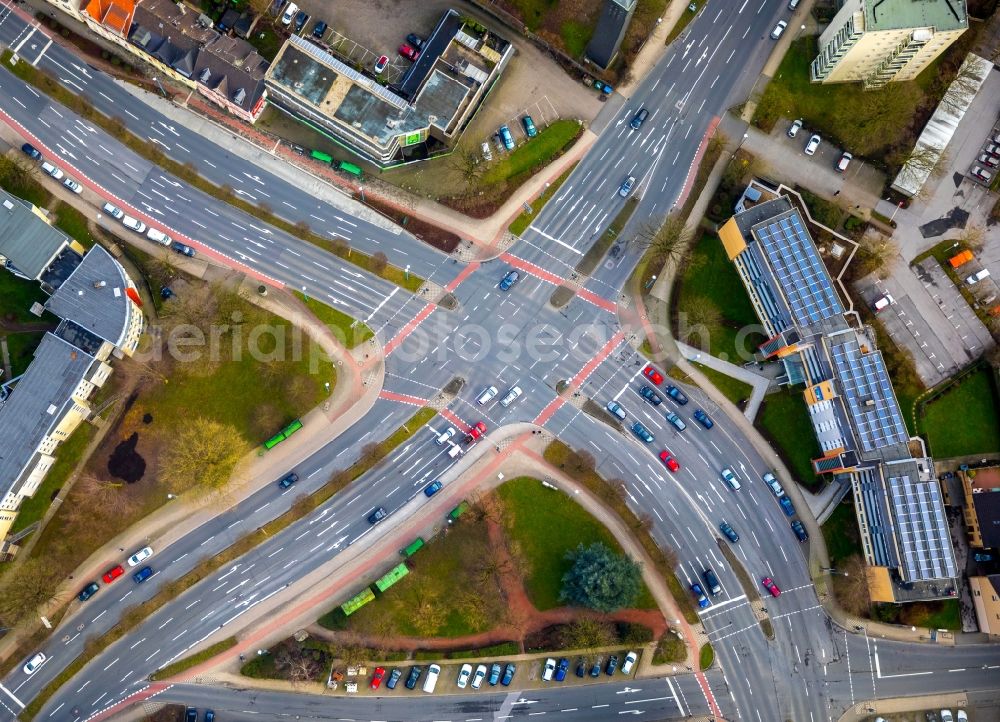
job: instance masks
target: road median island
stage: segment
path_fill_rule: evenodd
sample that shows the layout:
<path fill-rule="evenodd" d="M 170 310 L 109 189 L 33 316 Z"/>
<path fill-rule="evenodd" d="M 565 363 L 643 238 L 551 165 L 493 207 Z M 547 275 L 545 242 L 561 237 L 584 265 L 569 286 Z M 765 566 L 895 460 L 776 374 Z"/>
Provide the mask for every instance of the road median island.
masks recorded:
<path fill-rule="evenodd" d="M 236 637 L 229 637 L 206 648 L 196 653 L 183 658 L 162 668 L 149 677 L 154 681 L 168 679 L 173 676 L 194 667 L 203 662 L 237 645 Z"/>
<path fill-rule="evenodd" d="M 5 67 L 20 79 L 42 91 L 53 100 L 97 125 L 135 153 L 208 195 L 281 230 L 325 250 L 370 273 L 412 292 L 416 292 L 424 283 L 424 279 L 388 263 L 388 259 L 381 253 L 369 255 L 351 248 L 345 239 L 324 237 L 311 231 L 308 223 L 288 221 L 278 216 L 265 204 L 250 202 L 236 196 L 234 190 L 227 186 L 218 186 L 201 177 L 193 163 L 184 164 L 170 158 L 161 150 L 129 131 L 121 118 L 107 116 L 98 111 L 84 99 L 65 88 L 52 75 L 25 62 L 11 63 L 13 53 L 6 49 L 0 56 Z"/>
<path fill-rule="evenodd" d="M 511 223 L 508 229 L 512 234 L 519 236 L 524 232 L 539 215 L 544 207 L 575 169 L 579 161 L 574 163 L 555 180 L 550 183 L 546 188 L 533 202 L 529 203 L 531 211 L 525 210 Z"/>
<path fill-rule="evenodd" d="M 325 485 L 311 495 L 301 494 L 289 510 L 256 530 L 238 539 L 231 545 L 214 556 L 201 562 L 185 575 L 162 588 L 154 597 L 125 611 L 117 625 L 102 636 L 87 641 L 82 653 L 57 675 L 21 712 L 21 719 L 26 722 L 34 718 L 50 698 L 68 681 L 98 655 L 123 637 L 165 604 L 227 564 L 250 551 L 263 540 L 279 532 L 305 516 L 374 466 L 436 414 L 436 410 L 425 407 L 416 412 L 410 419 L 385 440 L 377 444 L 371 444 L 357 463 L 347 469 L 334 473 Z"/>

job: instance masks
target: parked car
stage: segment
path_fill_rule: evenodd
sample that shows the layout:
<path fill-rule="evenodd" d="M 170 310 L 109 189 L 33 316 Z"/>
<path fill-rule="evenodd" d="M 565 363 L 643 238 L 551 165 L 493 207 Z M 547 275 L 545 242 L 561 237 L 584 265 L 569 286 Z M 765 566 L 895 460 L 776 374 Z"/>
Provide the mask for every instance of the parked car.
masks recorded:
<path fill-rule="evenodd" d="M 782 486 L 771 472 L 767 472 L 763 474 L 763 480 L 778 499 L 786 495 Z"/>
<path fill-rule="evenodd" d="M 664 379 L 663 375 L 656 369 L 652 366 L 646 366 L 643 371 L 642 374 L 655 385 L 659 385 L 663 383 Z"/>
<path fill-rule="evenodd" d="M 613 676 L 617 668 L 618 664 L 618 659 L 617 655 L 611 655 L 609 658 L 605 667 L 605 672 L 607 676 Z"/>
<path fill-rule="evenodd" d="M 492 152 L 488 143 L 484 141 L 481 145 L 481 150 L 485 161 L 489 162 L 493 160 Z"/>
<path fill-rule="evenodd" d="M 978 179 L 986 183 L 990 182 L 993 176 L 992 172 L 983 168 L 979 166 L 975 166 L 972 171 L 972 175 Z"/>
<path fill-rule="evenodd" d="M 675 427 L 679 431 L 684 431 L 686 428 L 686 424 L 676 413 L 672 412 L 667 412 L 665 415 L 665 419 Z"/>
<path fill-rule="evenodd" d="M 597 657 L 593 665 L 592 666 L 589 674 L 591 678 L 598 678 L 602 670 L 602 661 L 601 657 Z"/>
<path fill-rule="evenodd" d="M 289 3 L 286 8 L 281 18 L 281 25 L 289 26 L 299 10 L 298 6 L 294 3 Z"/>
<path fill-rule="evenodd" d="M 1000 159 L 995 156 L 985 153 L 978 155 L 978 161 L 983 164 L 996 168 L 1000 163 Z"/>
<path fill-rule="evenodd" d="M 653 406 L 658 406 L 663 402 L 663 398 L 651 387 L 644 385 L 639 389 L 639 394 Z"/>
<path fill-rule="evenodd" d="M 513 679 L 515 675 L 516 671 L 516 666 L 512 663 L 508 663 L 505 667 L 504 673 L 500 683 L 504 686 L 509 686 Z"/>
<path fill-rule="evenodd" d="M 699 608 L 705 608 L 709 606 L 709 601 L 699 583 L 692 583 L 689 588 L 696 597 Z"/>
<path fill-rule="evenodd" d="M 146 232 L 147 227 L 145 223 L 127 215 L 125 215 L 121 220 L 122 225 L 129 229 L 141 234 Z"/>
<path fill-rule="evenodd" d="M 632 129 L 636 130 L 640 129 L 643 123 L 649 117 L 649 111 L 644 108 L 640 108 L 632 118 L 629 124 Z"/>
<path fill-rule="evenodd" d="M 378 75 L 384 72 L 389 62 L 389 58 L 385 55 L 381 55 L 377 60 L 374 66 L 374 73 Z"/>
<path fill-rule="evenodd" d="M 837 162 L 836 169 L 839 172 L 845 172 L 854 156 L 850 153 L 845 151 Z"/>
<path fill-rule="evenodd" d="M 981 270 L 969 276 L 965 279 L 966 284 L 973 285 L 986 278 L 990 276 L 990 273 L 988 269 L 981 269 Z"/>
<path fill-rule="evenodd" d="M 477 398 L 477 404 L 484 405 L 493 399 L 498 393 L 497 387 L 493 386 L 488 386 Z"/>
<path fill-rule="evenodd" d="M 150 227 L 147 232 L 147 238 L 152 241 L 160 244 L 164 246 L 171 246 L 173 242 L 171 237 L 165 233 L 154 228 Z"/>
<path fill-rule="evenodd" d="M 197 722 L 197 709 L 192 707 L 188 707 L 185 711 L 185 722 Z"/>
<path fill-rule="evenodd" d="M 471 685 L 472 689 L 480 689 L 481 686 L 487 675 L 487 667 L 483 664 L 479 664 L 472 676 Z"/>
<path fill-rule="evenodd" d="M 496 686 L 500 679 L 502 671 L 502 666 L 498 663 L 494 663 L 491 665 L 490 672 L 488 682 L 490 686 Z"/>
<path fill-rule="evenodd" d="M 565 680 L 567 673 L 569 664 L 569 660 L 564 657 L 559 659 L 554 676 L 554 681 L 561 682 Z"/>
<path fill-rule="evenodd" d="M 110 203 L 105 203 L 102 210 L 113 218 L 117 220 L 121 220 L 124 216 L 124 212 L 116 206 Z"/>
<path fill-rule="evenodd" d="M 606 407 L 607 411 L 620 420 L 625 420 L 627 416 L 626 412 L 616 401 L 609 401 Z"/>
<path fill-rule="evenodd" d="M 61 180 L 64 176 L 63 171 L 47 161 L 44 161 L 41 165 L 42 170 L 56 180 Z"/>
<path fill-rule="evenodd" d="M 668 450 L 665 449 L 658 454 L 660 459 L 671 472 L 678 472 L 680 468 L 679 464 L 676 459 Z"/>
<path fill-rule="evenodd" d="M 795 515 L 795 511 L 794 506 L 789 497 L 785 496 L 779 497 L 779 504 L 786 515 L 786 516 L 790 517 Z"/>
<path fill-rule="evenodd" d="M 728 468 L 724 468 L 721 472 L 721 477 L 727 485 L 731 487 L 734 490 L 738 490 L 742 487 L 732 470 Z"/>
<path fill-rule="evenodd" d="M 404 685 L 407 689 L 414 690 L 423 671 L 421 666 L 414 666 L 411 667 Z"/>
<path fill-rule="evenodd" d="M 780 590 L 770 577 L 764 577 L 761 583 L 768 591 L 772 596 L 776 598 L 780 596 Z"/>
<path fill-rule="evenodd" d="M 471 664 L 466 663 L 461 666 L 456 682 L 458 689 L 465 689 L 472 674 L 473 669 Z"/>
<path fill-rule="evenodd" d="M 307 21 L 309 17 L 308 13 L 304 11 L 299 11 L 295 18 L 294 25 L 296 33 L 301 32 Z"/>
<path fill-rule="evenodd" d="M 196 254 L 195 249 L 183 243 L 172 241 L 169 247 L 174 251 L 182 255 L 189 257 L 194 257 Z"/>
<path fill-rule="evenodd" d="M 153 571 L 150 566 L 146 566 L 141 569 L 132 575 L 135 583 L 138 584 L 142 583 L 153 575 Z"/>
<path fill-rule="evenodd" d="M 651 443 L 655 440 L 653 436 L 644 425 L 639 422 L 635 422 L 631 428 L 632 432 L 641 440 L 646 443 Z"/>
<path fill-rule="evenodd" d="M 90 582 L 77 594 L 78 598 L 81 602 L 85 602 L 95 594 L 99 590 L 99 586 L 97 582 Z"/>
<path fill-rule="evenodd" d="M 676 402 L 680 405 L 686 405 L 688 402 L 688 397 L 677 387 L 673 385 L 668 385 L 666 388 L 666 393 Z"/>
<path fill-rule="evenodd" d="M 406 42 L 408 43 L 418 50 L 422 48 L 425 41 L 420 37 L 413 33 L 409 33 L 406 37 Z"/>
<path fill-rule="evenodd" d="M 722 589 L 721 585 L 716 575 L 713 570 L 709 568 L 702 571 L 702 576 L 706 584 L 708 592 L 714 596 L 716 596 L 721 593 Z"/>
<path fill-rule="evenodd" d="M 974 561 L 982 563 L 992 561 L 993 557 L 992 554 L 983 552 L 974 553 Z"/>
<path fill-rule="evenodd" d="M 790 523 L 791 528 L 800 542 L 804 543 L 804 542 L 808 541 L 809 537 L 801 521 L 795 520 Z"/>
<path fill-rule="evenodd" d="M 803 126 L 803 120 L 798 119 L 793 121 L 791 125 L 787 131 L 787 136 L 790 138 L 795 138 L 800 130 Z"/>
<path fill-rule="evenodd" d="M 522 119 L 522 123 L 524 127 L 526 133 L 529 138 L 534 138 L 537 134 L 537 129 L 530 115 L 525 115 Z"/>
<path fill-rule="evenodd" d="M 42 154 L 29 143 L 24 143 L 21 147 L 22 152 L 34 160 L 42 160 Z"/>
<path fill-rule="evenodd" d="M 322 40 L 328 28 L 328 26 L 326 22 L 322 20 L 317 20 L 313 28 L 312 33 L 313 37 L 319 40 Z"/>
<path fill-rule="evenodd" d="M 388 516 L 388 514 L 385 508 L 379 505 L 373 512 L 371 512 L 367 518 L 368 522 L 373 525 L 377 523 Z"/>
<path fill-rule="evenodd" d="M 63 180 L 63 186 L 70 190 L 74 193 L 78 195 L 82 193 L 82 185 L 78 182 L 68 177 Z"/>
<path fill-rule="evenodd" d="M 508 407 L 521 396 L 524 394 L 520 387 L 515 385 L 504 396 L 500 401 L 500 406 L 506 408 Z"/>
<path fill-rule="evenodd" d="M 891 294 L 885 293 L 875 299 L 872 305 L 873 310 L 877 313 L 892 305 L 894 300 Z"/>
<path fill-rule="evenodd" d="M 380 686 L 385 676 L 386 669 L 380 666 L 375 668 L 370 684 L 370 689 L 377 690 Z"/>
<path fill-rule="evenodd" d="M 420 51 L 405 43 L 399 46 L 398 51 L 399 55 L 413 62 L 419 59 Z"/>
<path fill-rule="evenodd" d="M 46 661 L 47 657 L 44 653 L 38 652 L 29 659 L 22 667 L 23 672 L 27 675 L 31 675 Z"/>
<path fill-rule="evenodd" d="M 499 289 L 503 291 L 509 291 L 512 286 L 519 280 L 519 272 L 512 270 L 504 275 L 499 284 Z"/>
<path fill-rule="evenodd" d="M 135 567 L 147 559 L 154 553 L 150 546 L 146 546 L 137 551 L 127 559 L 128 567 Z"/>
<path fill-rule="evenodd" d="M 215 722 L 215 714 L 213 710 L 207 709 L 205 712 L 203 719 L 203 722 Z"/>
<path fill-rule="evenodd" d="M 815 154 L 821 142 L 821 137 L 817 134 L 813 134 L 808 141 L 806 146 L 804 150 L 805 154 L 811 156 Z"/>
<path fill-rule="evenodd" d="M 696 409 L 693 415 L 694 419 L 697 421 L 707 429 L 711 429 L 714 425 L 714 423 L 710 417 L 704 411 L 700 409 Z"/>
<path fill-rule="evenodd" d="M 440 480 L 435 480 L 424 489 L 424 492 L 427 497 L 431 497 L 441 489 L 443 485 Z"/>
<path fill-rule="evenodd" d="M 386 683 L 386 687 L 389 689 L 395 689 L 402 674 L 401 669 L 394 667 Z"/>
<path fill-rule="evenodd" d="M 720 529 L 725 536 L 732 542 L 735 543 L 739 541 L 739 536 L 732 526 L 726 522 L 722 522 L 720 525 Z"/>
<path fill-rule="evenodd" d="M 511 133 L 508 126 L 505 124 L 500 126 L 498 131 L 504 147 L 508 151 L 514 150 L 515 144 Z"/>
<path fill-rule="evenodd" d="M 555 672 L 556 662 L 553 658 L 547 658 L 544 663 L 542 677 L 542 681 L 551 681 Z"/>
<path fill-rule="evenodd" d="M 623 198 L 626 198 L 631 192 L 635 182 L 635 176 L 628 176 L 622 183 L 619 188 L 618 194 Z"/>
<path fill-rule="evenodd" d="M 781 19 L 776 25 L 772 31 L 770 37 L 775 40 L 779 39 L 781 35 L 787 26 L 787 22 Z"/>
<path fill-rule="evenodd" d="M 105 572 L 102 576 L 102 580 L 105 584 L 109 584 L 124 574 L 124 568 L 120 565 L 116 565 Z"/>
<path fill-rule="evenodd" d="M 626 656 L 621 668 L 621 673 L 627 675 L 631 674 L 633 668 L 637 660 L 637 653 L 630 651 Z"/>

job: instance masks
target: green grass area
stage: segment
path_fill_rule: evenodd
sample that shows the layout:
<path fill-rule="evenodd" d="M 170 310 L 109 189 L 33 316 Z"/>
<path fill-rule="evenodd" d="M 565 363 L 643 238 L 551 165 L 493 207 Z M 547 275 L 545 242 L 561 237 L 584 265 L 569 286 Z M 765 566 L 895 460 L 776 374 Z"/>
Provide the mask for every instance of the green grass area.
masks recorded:
<path fill-rule="evenodd" d="M 294 291 L 294 293 L 322 323 L 328 326 L 338 339 L 348 348 L 353 348 L 370 339 L 374 334 L 368 326 L 337 309 L 312 297 L 308 297 L 299 291 Z"/>
<path fill-rule="evenodd" d="M 692 362 L 732 403 L 737 405 L 741 402 L 750 398 L 753 388 L 751 385 L 697 362 Z"/>
<path fill-rule="evenodd" d="M 80 461 L 84 452 L 96 433 L 96 428 L 87 423 L 83 423 L 73 432 L 69 438 L 58 447 L 53 465 L 32 497 L 24 499 L 10 532 L 15 533 L 42 519 L 49 507 L 54 496 L 66 482 Z"/>
<path fill-rule="evenodd" d="M 55 317 L 47 314 L 40 318 L 30 313 L 30 309 L 33 303 L 44 303 L 49 297 L 42 291 L 38 282 L 20 278 L 4 269 L 0 269 L 0 315 L 4 320 L 19 323 L 35 323 L 46 320 L 52 321 L 54 326 L 56 321 Z"/>
<path fill-rule="evenodd" d="M 902 605 L 893 605 L 898 613 L 898 623 L 908 626 L 915 626 L 920 628 L 954 630 L 961 630 L 962 626 L 959 599 L 948 599 L 928 602 Z"/>
<path fill-rule="evenodd" d="M 273 26 L 263 20 L 256 25 L 252 34 L 248 39 L 251 45 L 256 48 L 259 54 L 269 62 L 273 61 L 281 47 L 284 39 L 274 30 Z"/>
<path fill-rule="evenodd" d="M 573 565 L 565 556 L 582 544 L 603 543 L 618 553 L 622 553 L 622 548 L 609 530 L 569 496 L 559 491 L 544 487 L 539 480 L 527 477 L 520 477 L 504 483 L 497 491 L 505 511 L 504 524 L 507 532 L 520 548 L 525 560 L 525 586 L 530 600 L 541 612 L 564 605 L 559 599 L 563 576 Z M 635 606 L 644 609 L 656 609 L 657 605 L 644 584 Z"/>
<path fill-rule="evenodd" d="M 526 141 L 492 165 L 483 175 L 478 184 L 483 188 L 500 184 L 520 176 L 530 175 L 549 163 L 554 158 L 566 149 L 581 133 L 581 124 L 575 120 L 561 119 L 538 131 L 537 136 Z"/>
<path fill-rule="evenodd" d="M 661 637 L 653 653 L 652 663 L 656 665 L 683 662 L 687 656 L 687 648 L 684 640 L 671 632 L 668 632 Z"/>
<path fill-rule="evenodd" d="M 699 662 L 701 670 L 706 670 L 714 663 L 714 649 L 710 643 L 706 643 L 701 648 L 699 652 Z"/>
<path fill-rule="evenodd" d="M 16 377 L 24 373 L 33 359 L 35 350 L 41 342 L 44 332 L 22 332 L 6 334 L 6 339 L 11 367 L 11 378 Z"/>
<path fill-rule="evenodd" d="M 693 345 L 700 345 L 712 355 L 739 364 L 751 359 L 757 346 L 765 340 L 755 313 L 734 265 L 728 258 L 720 240 L 716 236 L 705 234 L 693 245 L 689 259 L 675 285 L 675 307 L 678 311 L 675 320 L 677 337 Z"/>
<path fill-rule="evenodd" d="M 811 460 L 821 454 L 800 387 L 780 391 L 766 396 L 763 405 L 755 423 L 762 432 L 768 437 L 775 449 L 781 456 L 796 480 L 808 486 L 815 486 L 819 481 L 812 469 Z"/>
<path fill-rule="evenodd" d="M 236 637 L 229 637 L 189 656 L 183 658 L 158 670 L 149 677 L 153 680 L 160 680 L 169 678 L 194 667 L 236 646 L 237 642 Z"/>
<path fill-rule="evenodd" d="M 60 201 L 55 208 L 55 226 L 77 241 L 85 248 L 89 248 L 94 245 L 94 239 L 91 237 L 86 216 L 80 211 L 66 203 Z"/>
<path fill-rule="evenodd" d="M 564 22 L 560 29 L 560 35 L 567 50 L 571 56 L 577 58 L 582 56 L 591 37 L 594 30 L 594 25 L 573 20 Z"/>
<path fill-rule="evenodd" d="M 532 212 L 524 211 L 512 222 L 508 229 L 512 233 L 516 235 L 522 234 L 538 216 L 542 209 L 555 194 L 576 167 L 577 163 L 574 163 L 562 174 L 555 180 L 550 183 L 543 193 L 531 202 Z"/>
<path fill-rule="evenodd" d="M 853 555 L 859 555 L 863 553 L 854 505 L 849 494 L 838 506 L 822 526 L 822 530 L 828 551 L 831 564 L 835 566 Z"/>
<path fill-rule="evenodd" d="M 689 11 L 686 6 L 678 20 L 667 36 L 665 43 L 668 45 L 680 35 L 695 18 L 700 10 L 707 4 L 707 0 L 696 0 L 698 6 L 694 12 Z"/>
<path fill-rule="evenodd" d="M 928 440 L 931 454 L 939 459 L 968 455 L 991 454 L 1000 451 L 1000 405 L 996 388 L 990 367 L 984 365 L 962 378 L 924 406 L 918 425 Z"/>

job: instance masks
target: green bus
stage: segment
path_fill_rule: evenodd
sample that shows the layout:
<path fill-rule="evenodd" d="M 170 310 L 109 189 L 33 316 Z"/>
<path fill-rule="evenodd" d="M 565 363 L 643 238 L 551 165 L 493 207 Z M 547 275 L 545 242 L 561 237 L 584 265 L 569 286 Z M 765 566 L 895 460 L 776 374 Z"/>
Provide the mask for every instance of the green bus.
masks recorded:
<path fill-rule="evenodd" d="M 328 164 L 332 164 L 332 157 L 325 153 L 319 151 L 313 150 L 311 153 L 311 157 L 315 160 Z"/>
<path fill-rule="evenodd" d="M 296 419 L 272 437 L 265 441 L 263 445 L 265 450 L 269 450 L 286 439 L 294 433 L 303 427 L 301 420 Z"/>
<path fill-rule="evenodd" d="M 353 164 L 343 161 L 338 166 L 339 170 L 343 171 L 358 178 L 362 178 L 362 172 L 361 168 Z"/>
<path fill-rule="evenodd" d="M 425 543 L 422 537 L 418 537 L 406 547 L 400 551 L 400 554 L 406 558 L 411 557 L 424 546 Z"/>
<path fill-rule="evenodd" d="M 470 507 L 467 501 L 463 501 L 450 512 L 447 517 L 448 523 L 452 523 L 459 518 L 462 514 L 466 512 Z"/>
<path fill-rule="evenodd" d="M 355 612 L 366 604 L 375 599 L 374 593 L 369 586 L 362 591 L 350 599 L 341 606 L 343 613 L 348 616 Z"/>
<path fill-rule="evenodd" d="M 375 582 L 375 586 L 380 592 L 384 592 L 408 574 L 408 569 L 405 563 L 401 563 L 380 578 Z"/>

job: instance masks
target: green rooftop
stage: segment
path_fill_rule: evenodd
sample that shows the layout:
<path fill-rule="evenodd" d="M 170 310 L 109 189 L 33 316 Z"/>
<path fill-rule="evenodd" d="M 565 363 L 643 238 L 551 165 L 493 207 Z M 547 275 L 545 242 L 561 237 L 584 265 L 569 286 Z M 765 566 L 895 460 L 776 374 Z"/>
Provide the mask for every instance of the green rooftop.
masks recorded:
<path fill-rule="evenodd" d="M 866 30 L 873 31 L 906 28 L 932 27 L 937 32 L 953 30 L 968 27 L 968 14 L 965 0 L 882 0 L 875 2 L 864 2 Z"/>

